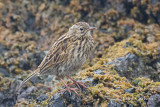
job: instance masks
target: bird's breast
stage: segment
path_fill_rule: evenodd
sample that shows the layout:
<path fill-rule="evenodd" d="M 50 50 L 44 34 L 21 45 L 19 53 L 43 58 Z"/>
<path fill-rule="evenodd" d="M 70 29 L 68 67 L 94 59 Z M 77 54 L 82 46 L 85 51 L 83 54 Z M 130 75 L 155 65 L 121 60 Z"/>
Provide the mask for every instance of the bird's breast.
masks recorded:
<path fill-rule="evenodd" d="M 75 46 L 72 56 L 71 55 L 72 59 L 71 57 L 73 64 L 74 62 L 75 66 L 82 66 L 86 61 L 89 57 L 93 51 L 93 48 L 94 44 L 93 46 L 94 43 L 92 39 L 83 39 L 85 40 L 80 40 L 75 43 Z"/>
<path fill-rule="evenodd" d="M 94 44 L 93 40 L 78 40 L 80 41 L 76 41 L 73 45 L 72 43 L 71 49 L 70 47 L 68 54 L 69 53 L 68 59 L 67 63 L 64 63 L 63 66 L 64 69 L 62 69 L 62 67 L 58 70 L 63 72 L 60 72 L 64 75 L 66 74 L 69 75 L 75 74 L 86 61 L 90 56 L 92 54 L 94 45 L 92 44 Z M 64 72 L 65 74 L 63 74 Z"/>

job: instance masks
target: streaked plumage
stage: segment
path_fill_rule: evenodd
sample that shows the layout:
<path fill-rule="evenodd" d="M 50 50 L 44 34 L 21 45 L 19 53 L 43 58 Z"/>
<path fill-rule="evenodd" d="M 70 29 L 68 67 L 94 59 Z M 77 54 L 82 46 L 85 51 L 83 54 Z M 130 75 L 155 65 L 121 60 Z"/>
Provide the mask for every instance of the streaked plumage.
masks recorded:
<path fill-rule="evenodd" d="M 68 32 L 60 37 L 58 40 L 56 40 L 52 47 L 50 49 L 48 53 L 43 60 L 36 70 L 27 77 L 22 83 L 19 88 L 20 88 L 31 78 L 35 75 L 37 74 L 41 74 L 45 73 L 52 74 L 56 75 L 58 78 L 62 78 L 67 75 L 71 75 L 76 73 L 78 70 L 86 61 L 91 55 L 93 53 L 94 45 L 94 41 L 92 36 L 91 35 L 90 30 L 94 29 L 92 28 L 94 27 L 90 27 L 89 24 L 88 24 L 84 22 L 78 22 L 70 28 Z"/>

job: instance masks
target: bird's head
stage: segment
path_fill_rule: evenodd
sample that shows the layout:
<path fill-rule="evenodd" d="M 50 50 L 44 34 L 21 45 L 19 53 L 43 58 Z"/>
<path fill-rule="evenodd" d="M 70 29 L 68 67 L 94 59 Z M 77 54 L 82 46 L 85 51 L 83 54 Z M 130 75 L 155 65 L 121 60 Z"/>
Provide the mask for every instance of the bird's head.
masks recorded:
<path fill-rule="evenodd" d="M 95 27 L 91 27 L 88 23 L 84 22 L 79 22 L 73 25 L 73 26 L 69 28 L 69 32 L 75 35 L 76 36 L 80 37 L 85 36 L 90 36 L 91 35 L 90 32 L 95 29 Z"/>

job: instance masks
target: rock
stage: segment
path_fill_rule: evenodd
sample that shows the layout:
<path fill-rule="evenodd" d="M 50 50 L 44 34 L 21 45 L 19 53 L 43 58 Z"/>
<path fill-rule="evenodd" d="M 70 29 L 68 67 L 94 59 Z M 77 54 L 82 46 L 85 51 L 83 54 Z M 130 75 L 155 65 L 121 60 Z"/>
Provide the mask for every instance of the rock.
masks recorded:
<path fill-rule="evenodd" d="M 105 64 L 106 65 L 114 65 L 114 69 L 116 70 L 119 75 L 123 77 L 124 75 L 127 79 L 131 80 L 130 79 L 138 78 L 136 77 L 143 76 L 148 77 L 156 81 L 160 81 L 160 79 L 158 75 L 156 74 L 158 73 L 154 67 L 153 68 L 153 64 L 157 64 L 155 63 L 157 62 L 156 59 L 154 63 L 147 57 L 140 57 L 134 54 L 133 54 L 130 53 L 123 57 L 120 57 L 112 61 Z"/>
<path fill-rule="evenodd" d="M 41 80 L 43 79 L 39 76 L 34 76 L 29 80 L 34 84 L 41 83 L 45 82 Z"/>
<path fill-rule="evenodd" d="M 4 96 L 2 92 L 0 92 L 0 104 L 3 100 Z"/>
<path fill-rule="evenodd" d="M 50 107 L 66 107 L 64 103 L 64 102 L 63 98 L 57 98 L 51 105 Z"/>
<path fill-rule="evenodd" d="M 152 3 L 154 5 L 160 0 L 152 0 L 151 4 Z"/>
<path fill-rule="evenodd" d="M 45 56 L 45 53 L 40 51 L 37 51 L 37 53 L 35 53 L 33 57 L 35 62 L 37 65 L 37 66 L 40 65 L 41 62 Z"/>
<path fill-rule="evenodd" d="M 4 99 L 0 106 L 3 107 L 13 107 L 15 103 L 14 99 L 8 98 L 9 99 Z"/>
<path fill-rule="evenodd" d="M 124 25 L 120 27 L 124 28 L 124 31 L 127 33 L 132 30 L 133 30 L 133 27 L 128 25 Z"/>
<path fill-rule="evenodd" d="M 16 83 L 14 80 L 10 81 L 9 85 L 7 80 L 5 86 L 8 88 L 1 87 L 0 96 L 0 107 L 13 107 L 15 105 L 17 97 L 17 93 L 15 93 L 16 91 Z M 7 77 L 2 78 L 6 80 L 9 78 Z"/>
<path fill-rule="evenodd" d="M 96 74 L 99 74 L 104 75 L 105 73 L 101 70 L 99 69 L 93 72 Z"/>
<path fill-rule="evenodd" d="M 124 48 L 134 45 L 132 43 L 128 42 L 127 41 L 123 47 Z"/>
<path fill-rule="evenodd" d="M 135 88 L 130 88 L 123 91 L 126 93 L 134 93 L 135 92 Z"/>
<path fill-rule="evenodd" d="M 114 99 L 112 99 L 108 102 L 110 103 L 106 106 L 109 107 L 122 107 L 122 105 L 114 101 Z"/>
<path fill-rule="evenodd" d="M 19 68 L 26 70 L 29 70 L 30 68 L 29 62 L 27 62 L 27 61 L 23 59 L 24 60 L 20 60 L 19 64 Z"/>
<path fill-rule="evenodd" d="M 51 107 L 66 107 L 64 101 L 64 100 L 60 95 L 59 93 L 56 93 L 50 100 L 48 103 L 48 106 Z M 50 105 L 50 103 L 51 103 L 51 104 Z"/>
<path fill-rule="evenodd" d="M 67 90 L 66 92 L 65 92 L 61 95 L 60 93 L 56 93 L 51 99 L 48 103 L 51 107 L 66 107 L 70 105 L 72 105 L 72 107 L 80 107 L 81 105 L 81 98 L 78 96 L 73 92 L 72 91 L 71 96 Z M 52 102 L 51 104 L 49 103 Z"/>
<path fill-rule="evenodd" d="M 5 69 L 1 67 L 0 68 L 0 73 L 5 77 L 9 77 L 10 75 L 10 73 Z"/>
<path fill-rule="evenodd" d="M 1 43 L 0 46 L 0 55 L 5 49 L 5 48 Z"/>
<path fill-rule="evenodd" d="M 116 101 L 113 99 L 111 99 L 108 104 L 107 107 L 135 107 L 131 104 L 127 104 L 114 102 Z"/>
<path fill-rule="evenodd" d="M 28 26 L 27 30 L 34 30 L 35 28 L 35 15 L 34 15 L 30 12 L 28 12 L 28 16 L 26 22 L 27 27 Z M 31 25 L 32 25 L 32 26 L 31 27 Z"/>
<path fill-rule="evenodd" d="M 159 42 L 158 51 L 160 55 L 160 44 Z"/>
<path fill-rule="evenodd" d="M 15 69 L 18 68 L 14 65 L 10 66 L 9 70 L 13 73 L 15 73 Z"/>
<path fill-rule="evenodd" d="M 36 87 L 33 86 L 29 87 L 21 93 L 19 95 L 18 93 L 17 100 L 23 98 L 28 98 L 32 95 L 29 94 L 31 93 L 36 89 L 34 88 Z"/>
<path fill-rule="evenodd" d="M 73 92 L 72 92 L 71 96 L 68 91 L 67 91 L 63 93 L 63 96 L 65 100 L 66 100 L 68 105 L 71 104 L 72 104 L 73 107 L 80 107 L 81 105 L 81 98 L 78 96 Z"/>
<path fill-rule="evenodd" d="M 94 80 L 93 78 L 88 78 L 84 80 L 81 81 L 83 82 L 85 82 L 89 81 L 90 85 L 90 86 L 94 86 L 98 84 L 98 80 Z"/>
<path fill-rule="evenodd" d="M 45 94 L 41 94 L 41 95 L 37 97 L 37 101 L 40 102 L 41 102 L 47 99 L 49 97 Z"/>
<path fill-rule="evenodd" d="M 160 25 L 160 15 L 158 15 L 158 22 Z"/>
<path fill-rule="evenodd" d="M 160 105 L 160 95 L 158 94 L 154 94 L 156 95 L 151 95 L 148 100 L 147 105 L 147 107 L 159 107 Z"/>
<path fill-rule="evenodd" d="M 55 76 L 56 75 L 48 75 L 46 79 L 44 79 L 48 82 L 51 82 Z"/>
<path fill-rule="evenodd" d="M 135 107 L 131 104 L 127 104 L 127 107 Z"/>

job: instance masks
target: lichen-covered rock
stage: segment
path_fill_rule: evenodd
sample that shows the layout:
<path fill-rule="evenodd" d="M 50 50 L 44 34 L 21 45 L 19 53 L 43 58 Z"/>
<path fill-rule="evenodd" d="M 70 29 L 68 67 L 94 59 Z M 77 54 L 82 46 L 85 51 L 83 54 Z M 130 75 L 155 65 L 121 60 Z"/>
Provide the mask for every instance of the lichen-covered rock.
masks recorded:
<path fill-rule="evenodd" d="M 156 59 L 155 62 L 150 60 L 152 59 L 145 57 L 139 57 L 136 55 L 130 53 L 123 57 L 120 57 L 111 62 L 106 63 L 106 65 L 109 64 L 113 64 L 115 66 L 115 70 L 122 76 L 124 76 L 128 79 L 132 79 L 136 78 L 140 76 L 143 76 L 151 78 L 151 79 L 156 81 L 160 81 L 160 78 L 158 72 L 154 67 L 153 65 L 154 63 L 155 65 Z"/>

